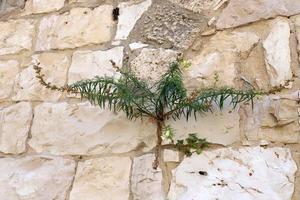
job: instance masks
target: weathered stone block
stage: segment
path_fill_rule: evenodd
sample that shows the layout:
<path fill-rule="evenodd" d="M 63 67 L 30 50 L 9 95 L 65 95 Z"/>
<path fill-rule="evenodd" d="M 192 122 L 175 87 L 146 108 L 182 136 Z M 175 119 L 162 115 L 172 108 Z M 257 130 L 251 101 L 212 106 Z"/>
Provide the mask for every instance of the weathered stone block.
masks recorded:
<path fill-rule="evenodd" d="M 196 0 L 184 0 L 186 1 L 178 0 L 168 0 L 171 1 L 173 3 L 180 5 L 180 6 L 193 11 L 201 13 L 201 12 L 213 9 L 213 7 L 215 7 L 219 1 L 211 0 L 200 0 L 202 1 Z"/>
<path fill-rule="evenodd" d="M 152 0 L 146 0 L 136 4 L 136 1 L 123 2 L 118 5 L 118 6 L 120 10 L 120 14 L 118 22 L 117 32 L 116 33 L 115 40 L 122 40 L 127 39 L 128 36 L 137 21 L 147 9 L 148 9 L 152 2 Z"/>
<path fill-rule="evenodd" d="M 152 167 L 152 162 L 153 162 L 155 158 L 154 154 L 147 154 L 142 156 L 134 158 L 131 179 L 131 188 L 134 200 L 142 200 L 140 199 L 147 200 L 163 200 L 164 196 L 162 188 L 162 172 L 160 169 L 156 170 L 155 171 Z"/>
<path fill-rule="evenodd" d="M 93 78 L 96 76 L 113 76 L 117 78 L 121 75 L 114 69 L 112 65 L 111 60 L 115 62 L 118 67 L 122 67 L 123 59 L 123 47 L 117 47 L 104 51 L 78 51 L 73 54 L 72 58 L 72 62 L 71 66 L 69 70 L 68 81 L 69 83 L 73 83 L 80 80 Z"/>
<path fill-rule="evenodd" d="M 0 109 L 0 151 L 4 153 L 18 154 L 24 152 L 26 148 L 26 142 L 30 128 L 33 115 L 32 110 L 30 103 L 22 102 L 17 104 L 7 107 Z"/>
<path fill-rule="evenodd" d="M 132 33 L 136 33 L 137 39 L 143 42 L 152 43 L 156 44 L 165 49 L 173 48 L 186 49 L 191 46 L 194 41 L 198 36 L 198 34 L 204 31 L 207 27 L 207 23 L 208 19 L 203 15 L 191 12 L 181 8 L 167 1 L 161 1 L 152 5 L 148 10 L 141 18 L 136 25 Z"/>
<path fill-rule="evenodd" d="M 134 121 L 130 121 L 125 117 L 123 113 L 115 114 L 113 112 L 106 110 L 102 110 L 86 102 L 77 104 L 59 103 L 55 104 L 49 103 L 43 103 L 36 107 L 34 113 L 35 117 L 33 123 L 31 131 L 32 137 L 29 142 L 29 144 L 36 152 L 46 152 L 58 155 L 65 155 L 69 154 L 74 155 L 89 155 L 105 153 L 122 153 L 131 151 L 138 147 L 139 145 L 144 144 L 146 149 L 151 149 L 155 144 L 155 126 L 152 124 L 145 121 L 141 122 L 140 120 Z"/>
<path fill-rule="evenodd" d="M 146 81 L 151 85 L 152 85 L 159 80 L 164 73 L 166 73 L 169 68 L 169 66 L 170 62 L 175 61 L 177 56 L 177 52 L 172 50 L 156 49 L 144 48 L 141 52 L 136 58 L 131 61 L 131 65 L 132 69 L 136 74 L 138 77 Z"/>
<path fill-rule="evenodd" d="M 246 53 L 258 43 L 260 39 L 257 35 L 251 32 L 240 32 L 236 31 L 232 32 L 223 31 L 218 33 L 212 37 L 210 39 L 203 49 L 195 56 L 191 58 L 191 67 L 186 70 L 186 83 L 188 87 L 197 88 L 205 87 L 209 87 L 215 84 L 222 86 L 234 86 L 235 84 L 234 80 L 235 80 L 237 72 L 236 71 L 236 63 L 240 58 L 240 54 Z M 216 83 L 216 77 L 218 77 L 218 82 Z"/>
<path fill-rule="evenodd" d="M 30 1 L 26 1 L 25 10 L 23 14 L 24 15 L 40 13 L 44 13 L 54 11 L 56 11 L 62 8 L 64 5 L 65 0 L 28 0 Z"/>
<path fill-rule="evenodd" d="M 223 11 L 219 17 L 216 25 L 218 29 L 229 28 L 234 27 L 265 19 L 273 18 L 277 16 L 289 16 L 294 15 L 300 13 L 300 5 L 298 0 L 282 0 L 278 1 L 270 0 L 231 0 L 228 5 Z"/>
<path fill-rule="evenodd" d="M 32 44 L 32 40 L 34 36 L 34 21 L 30 20 L 27 20 L 21 19 L 19 20 L 12 20 L 5 22 L 0 22 L 0 55 L 10 54 L 17 53 L 23 50 L 31 50 Z"/>
<path fill-rule="evenodd" d="M 68 13 L 60 15 L 53 15 L 48 17 L 44 17 L 41 21 L 39 27 L 38 40 L 37 38 L 36 50 L 40 51 L 45 50 L 54 49 L 58 49 L 73 48 L 91 44 L 99 44 L 110 41 L 112 29 L 114 24 L 112 18 L 112 11 L 113 7 L 110 5 L 102 5 L 92 10 L 88 8 L 74 8 Z"/>
<path fill-rule="evenodd" d="M 242 133 L 245 133 L 246 139 L 251 141 L 252 140 L 265 140 L 274 142 L 293 143 L 298 143 L 300 136 L 300 130 L 299 117 L 298 110 L 299 106 L 296 101 L 287 99 L 279 99 L 276 97 L 266 97 L 261 100 L 254 103 L 254 107 L 252 110 L 251 106 L 243 108 L 242 116 L 241 123 L 241 127 Z"/>
<path fill-rule="evenodd" d="M 75 171 L 75 162 L 71 159 L 48 156 L 43 156 L 36 155 L 32 156 L 28 156 L 19 158 L 4 158 L 0 159 L 0 192 L 3 196 L 1 198 L 9 200 L 48 200 L 52 199 L 59 200 L 65 200 L 69 189 L 70 188 Z"/>
<path fill-rule="evenodd" d="M 290 150 L 285 148 L 272 148 L 266 149 L 258 147 L 242 148 L 235 150 L 231 148 L 214 150 L 205 152 L 200 155 L 193 155 L 192 157 L 186 158 L 183 161 L 173 172 L 173 177 L 169 194 L 169 200 L 202 199 L 236 199 L 259 200 L 274 199 L 291 200 L 293 194 L 294 188 L 295 173 L 297 169 L 296 164 L 292 158 Z"/>
<path fill-rule="evenodd" d="M 296 15 L 296 16 L 291 17 L 296 33 L 297 40 L 300 41 L 300 15 Z M 299 61 L 300 63 L 300 42 L 299 41 L 297 46 L 298 48 Z"/>
<path fill-rule="evenodd" d="M 183 117 L 179 120 L 173 121 L 173 120 L 168 122 L 175 131 L 176 133 L 174 139 L 176 141 L 180 139 L 186 139 L 190 133 L 195 133 L 200 138 L 205 138 L 208 142 L 225 145 L 229 145 L 234 143 L 240 141 L 240 135 L 239 116 L 238 112 L 239 108 L 234 109 L 229 105 L 229 101 L 224 103 L 224 110 L 220 110 L 217 105 L 213 105 L 213 112 L 206 113 L 196 115 L 197 119 L 196 121 L 193 115 L 190 118 L 188 122 L 187 122 L 185 117 Z"/>
<path fill-rule="evenodd" d="M 77 169 L 75 178 L 72 190 L 70 194 L 70 200 L 91 200 L 95 199 L 108 200 L 108 199 L 115 200 L 125 200 L 129 199 L 130 190 L 129 189 L 130 177 L 131 161 L 129 157 L 108 157 L 104 158 L 99 158 L 83 161 L 85 162 L 79 162 Z"/>
<path fill-rule="evenodd" d="M 290 31 L 289 20 L 284 18 L 277 18 L 272 22 L 272 26 L 269 34 L 265 41 L 263 42 L 263 46 L 265 50 L 265 61 L 271 85 L 272 87 L 277 86 L 284 85 L 286 81 L 292 79 L 291 62 L 291 53 L 289 43 L 290 35 Z"/>
<path fill-rule="evenodd" d="M 0 61 L 0 100 L 3 100 L 9 98 L 12 93 L 15 79 L 19 69 L 18 70 L 19 65 L 18 61 L 14 60 L 10 60 L 6 61 Z"/>
<path fill-rule="evenodd" d="M 48 89 L 41 85 L 36 77 L 36 73 L 32 66 L 30 66 L 21 71 L 17 77 L 14 89 L 15 94 L 12 99 L 16 101 L 26 100 L 37 101 L 41 100 L 46 101 L 57 101 L 61 97 L 62 93 Z M 44 78 L 46 82 L 50 82 L 59 86 L 63 86 L 66 82 L 67 75 L 67 71 L 70 64 L 70 61 L 67 55 L 59 53 L 44 53 L 42 54 L 37 54 L 32 57 L 33 62 L 40 62 L 40 67 L 42 68 L 42 72 L 45 76 Z"/>

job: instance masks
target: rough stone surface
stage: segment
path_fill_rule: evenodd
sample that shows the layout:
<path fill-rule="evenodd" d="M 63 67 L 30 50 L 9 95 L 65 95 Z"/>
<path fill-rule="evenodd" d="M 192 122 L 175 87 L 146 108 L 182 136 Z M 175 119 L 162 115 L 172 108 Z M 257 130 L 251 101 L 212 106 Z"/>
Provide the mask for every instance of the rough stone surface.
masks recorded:
<path fill-rule="evenodd" d="M 28 156 L 19 158 L 4 158 L 0 159 L 0 193 L 5 196 L 1 197 L 8 200 L 48 200 L 52 199 L 59 200 L 65 200 L 67 192 L 70 187 L 75 171 L 75 162 L 71 159 L 48 156 L 43 156 L 36 155 L 32 156 Z"/>
<path fill-rule="evenodd" d="M 52 154 L 64 155 L 68 154 L 77 155 L 88 155 L 104 153 L 123 153 L 133 150 L 143 143 L 147 149 L 154 147 L 155 133 L 155 126 L 147 122 L 135 121 L 130 121 L 125 117 L 123 113 L 115 114 L 107 110 L 102 110 L 87 103 L 86 102 L 78 104 L 69 104 L 64 102 L 55 104 L 48 103 L 44 103 L 36 107 L 34 113 L 35 117 L 31 131 L 32 137 L 29 142 L 30 146 L 38 152 L 48 152 Z"/>
<path fill-rule="evenodd" d="M 130 191 L 129 190 L 131 162 L 130 158 L 126 157 L 108 157 L 104 158 L 99 158 L 83 161 L 85 162 L 79 162 L 72 190 L 70 196 L 70 200 L 82 200 L 86 199 L 91 200 L 97 199 L 110 200 L 121 200 L 128 199 Z"/>
<path fill-rule="evenodd" d="M 191 67 L 186 70 L 187 86 L 195 88 L 200 88 L 204 86 L 210 86 L 216 82 L 215 76 L 217 76 L 219 80 L 218 85 L 222 85 L 233 86 L 235 85 L 234 81 L 236 76 L 236 64 L 240 57 L 239 56 L 240 54 L 249 52 L 259 41 L 259 37 L 255 34 L 250 32 L 228 32 L 224 31 L 218 33 L 210 39 L 203 49 L 195 56 L 191 57 Z"/>
<path fill-rule="evenodd" d="M 263 43 L 263 46 L 265 50 L 265 59 L 267 70 L 270 80 L 271 86 L 277 86 L 284 85 L 284 83 L 292 78 L 291 63 L 291 54 L 289 46 L 290 28 L 288 19 L 282 18 L 277 18 L 273 23 L 270 33 L 266 39 Z"/>
<path fill-rule="evenodd" d="M 131 61 L 131 66 L 133 71 L 135 72 L 138 77 L 146 81 L 151 85 L 152 85 L 160 79 L 161 75 L 162 75 L 167 71 L 169 67 L 169 63 L 176 60 L 177 54 L 177 52 L 172 50 L 156 49 L 144 48 L 141 52 L 136 58 Z"/>
<path fill-rule="evenodd" d="M 164 162 L 180 162 L 179 152 L 177 151 L 166 149 L 163 152 L 163 158 Z"/>
<path fill-rule="evenodd" d="M 297 48 L 298 48 L 298 52 L 300 52 L 300 41 L 299 43 L 300 39 L 300 15 L 296 15 L 298 16 L 295 16 L 291 18 L 293 22 L 294 28 L 295 26 L 296 35 L 298 43 Z M 299 63 L 300 61 L 300 54 L 299 56 Z"/>
<path fill-rule="evenodd" d="M 5 107 L 0 109 L 0 151 L 4 153 L 18 154 L 24 152 L 26 148 L 26 142 L 30 128 L 32 119 L 32 109 L 30 103 L 22 102 L 11 106 Z"/>
<path fill-rule="evenodd" d="M 293 143 L 297 143 L 300 137 L 300 133 L 299 116 L 298 110 L 299 106 L 296 101 L 287 99 L 278 99 L 278 97 L 266 97 L 261 100 L 256 102 L 255 102 L 253 110 L 250 106 L 245 109 L 242 116 L 242 131 L 245 135 L 247 140 L 265 140 L 274 142 Z"/>
<path fill-rule="evenodd" d="M 195 155 L 189 158 L 185 158 L 183 162 L 173 171 L 173 177 L 169 197 L 170 200 L 201 199 L 233 199 L 262 200 L 271 199 L 290 200 L 294 190 L 294 183 L 295 173 L 297 169 L 296 163 L 292 159 L 290 150 L 283 148 L 274 148 L 266 149 L 258 147 L 244 148 L 236 150 L 230 148 L 211 151 L 207 151 L 199 156 Z M 200 171 L 208 173 L 204 175 L 199 174 Z"/>
<path fill-rule="evenodd" d="M 134 200 L 142 200 L 140 199 L 147 200 L 161 200 L 165 199 L 164 196 L 162 189 L 162 173 L 160 169 L 156 170 L 155 171 L 152 167 L 152 163 L 154 159 L 154 155 L 152 154 L 147 154 L 142 156 L 134 158 L 131 179 L 131 188 Z"/>
<path fill-rule="evenodd" d="M 32 45 L 32 41 L 34 34 L 34 22 L 30 20 L 25 20 L 22 19 L 18 20 L 12 20 L 5 22 L 0 22 L 0 30 L 2 30 L 0 33 L 0 55 L 10 54 L 17 53 L 23 50 L 31 50 Z"/>
<path fill-rule="evenodd" d="M 111 33 L 113 25 L 112 16 L 111 16 L 113 7 L 109 5 L 102 5 L 92 10 L 88 8 L 74 8 L 68 13 L 60 15 L 52 15 L 48 17 L 43 18 L 40 23 L 39 30 L 36 47 L 36 50 L 40 51 L 43 50 L 56 49 L 73 48 L 85 45 L 92 44 L 99 44 L 107 42 L 111 39 Z M 100 19 L 102 20 L 95 20 Z"/>
<path fill-rule="evenodd" d="M 17 77 L 14 89 L 15 94 L 12 99 L 16 101 L 25 100 L 31 100 L 57 101 L 61 97 L 62 93 L 60 92 L 50 90 L 41 85 L 36 77 L 36 74 L 32 66 L 29 66 L 22 71 Z M 40 62 L 40 67 L 42 68 L 42 72 L 45 76 L 46 82 L 50 82 L 57 85 L 62 86 L 66 83 L 66 79 L 68 67 L 69 67 L 70 61 L 67 55 L 59 53 L 45 53 L 41 54 L 37 54 L 32 56 L 32 62 Z"/>
<path fill-rule="evenodd" d="M 64 5 L 65 0 L 28 0 L 30 1 L 26 1 L 25 10 L 24 14 L 43 13 L 54 11 L 56 11 L 62 8 Z"/>
<path fill-rule="evenodd" d="M 120 3 L 118 7 L 119 7 L 120 11 L 120 15 L 118 21 L 118 25 L 115 40 L 122 40 L 127 39 L 128 36 L 137 21 L 147 9 L 148 9 L 152 2 L 152 0 L 148 0 L 142 1 L 139 3 L 137 5 L 135 0 L 134 1 L 124 2 Z"/>
<path fill-rule="evenodd" d="M 270 84 L 269 78 L 265 64 L 264 48 L 263 47 L 261 43 L 258 44 L 253 48 L 251 52 L 247 54 L 246 55 L 245 59 L 241 60 L 241 61 L 238 68 L 240 81 L 242 81 L 241 85 L 242 84 L 244 88 L 245 88 L 249 87 L 249 83 L 256 88 L 266 91 L 270 90 L 272 88 Z M 269 32 L 269 28 L 267 28 L 263 27 L 263 30 L 268 30 Z"/>
<path fill-rule="evenodd" d="M 110 60 L 114 61 L 118 67 L 122 67 L 123 53 L 123 47 L 116 47 L 105 51 L 78 51 L 73 54 L 72 58 L 72 62 L 71 66 L 69 70 L 68 81 L 69 83 L 73 83 L 80 80 L 92 78 L 96 76 L 110 76 L 119 77 L 120 75 L 113 67 Z"/>
<path fill-rule="evenodd" d="M 192 116 L 187 123 L 185 116 L 181 118 L 183 119 L 168 122 L 175 131 L 176 133 L 174 139 L 175 141 L 179 139 L 183 139 L 187 138 L 189 133 L 196 133 L 199 138 L 204 138 L 208 141 L 212 143 L 220 144 L 225 145 L 229 145 L 240 140 L 239 117 L 238 111 L 239 107 L 233 110 L 232 106 L 229 106 L 229 102 L 225 102 L 224 108 L 221 112 L 218 107 L 214 106 L 212 113 L 206 113 L 202 115 L 198 115 L 196 120 Z"/>
<path fill-rule="evenodd" d="M 289 148 L 296 163 L 300 165 L 300 0 L 0 0 L 0 166 L 0 200 L 167 200 L 178 199 L 191 200 L 300 200 L 300 169 L 294 176 L 295 167 L 288 150 L 279 147 Z M 206 138 L 211 144 L 202 155 L 185 158 L 184 153 L 172 148 L 169 139 L 163 136 L 159 170 L 153 170 L 152 165 L 157 137 L 155 120 L 151 118 L 128 120 L 124 111 L 112 112 L 91 104 L 84 98 L 79 100 L 79 95 L 45 89 L 39 82 L 32 65 L 39 62 L 46 81 L 61 86 L 97 76 L 113 76 L 117 81 L 121 74 L 112 66 L 110 59 L 119 67 L 131 68 L 138 77 L 153 86 L 169 68 L 169 64 L 177 58 L 179 53 L 184 57 L 183 80 L 188 93 L 207 87 L 215 88 L 228 86 L 244 90 L 253 88 L 271 93 L 255 98 L 252 109 L 251 102 L 239 104 L 234 110 L 226 100 L 222 111 L 213 104 L 213 111 L 197 115 L 197 121 L 191 116 L 188 123 L 184 117 L 175 121 L 166 119 L 165 125 L 170 125 L 175 131 L 174 142 L 187 138 L 193 132 L 200 138 Z M 170 184 L 171 190 L 168 198 Z"/>
<path fill-rule="evenodd" d="M 234 27 L 241 25 L 248 24 L 248 23 L 258 21 L 258 20 L 272 18 L 278 16 L 289 16 L 294 15 L 300 13 L 300 5 L 298 0 L 282 0 L 278 1 L 270 0 L 248 0 L 246 1 L 242 0 L 231 0 L 228 5 L 223 11 L 219 17 L 216 26 L 220 29 Z"/>
<path fill-rule="evenodd" d="M 14 12 L 14 11 L 22 9 L 25 5 L 25 0 L 4 0 L 0 1 L 0 16 L 2 15 L 6 15 L 10 13 L 10 12 Z"/>
<path fill-rule="evenodd" d="M 213 9 L 216 6 L 220 3 L 220 0 L 201 0 L 203 1 L 195 0 L 184 0 L 186 1 L 178 0 L 168 0 L 171 2 L 180 5 L 180 6 L 193 11 L 195 12 L 199 12 L 200 13 L 204 11 Z"/>
<path fill-rule="evenodd" d="M 103 0 L 69 0 L 69 2 L 70 4 L 75 3 L 88 3 L 90 5 L 97 4 L 99 4 L 105 1 Z"/>
<path fill-rule="evenodd" d="M 0 100 L 6 99 L 9 98 L 13 90 L 14 82 L 16 76 L 18 72 L 19 63 L 15 60 L 9 60 L 7 61 L 0 61 Z"/>
<path fill-rule="evenodd" d="M 205 30 L 207 26 L 206 22 L 207 20 L 204 16 L 186 11 L 173 4 L 168 3 L 168 1 L 160 1 L 159 3 L 155 4 L 149 8 L 148 12 L 144 14 L 139 23 L 137 23 L 135 31 L 141 38 L 141 42 L 156 44 L 163 48 L 180 48 L 185 49 L 189 47 L 196 38 L 199 33 Z"/>

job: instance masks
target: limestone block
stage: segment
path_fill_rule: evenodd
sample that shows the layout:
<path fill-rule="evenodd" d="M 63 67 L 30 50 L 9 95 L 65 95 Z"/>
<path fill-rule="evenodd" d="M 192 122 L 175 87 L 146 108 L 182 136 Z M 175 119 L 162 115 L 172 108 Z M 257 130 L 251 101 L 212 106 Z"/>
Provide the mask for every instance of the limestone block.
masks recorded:
<path fill-rule="evenodd" d="M 289 16 L 294 15 L 300 13 L 300 5 L 298 0 L 282 0 L 278 1 L 270 0 L 246 0 L 248 1 L 240 0 L 231 0 L 228 5 L 223 11 L 219 17 L 216 25 L 218 29 L 229 28 L 238 26 L 265 19 L 273 18 L 277 16 Z"/>
<path fill-rule="evenodd" d="M 57 91 L 53 91 L 48 89 L 41 85 L 36 77 L 36 73 L 32 66 L 30 66 L 21 71 L 17 77 L 14 89 L 15 94 L 12 99 L 16 101 L 26 100 L 37 101 L 41 100 L 46 101 L 57 101 L 61 97 L 62 93 Z M 66 82 L 67 72 L 70 62 L 68 56 L 62 53 L 43 53 L 41 54 L 37 54 L 32 56 L 33 62 L 40 62 L 40 67 L 42 68 L 42 72 L 45 76 L 44 78 L 46 82 L 50 82 L 59 86 L 63 86 Z"/>
<path fill-rule="evenodd" d="M 195 155 L 184 159 L 182 163 L 173 171 L 173 175 L 169 197 L 170 200 L 201 199 L 234 199 L 263 200 L 270 199 L 291 200 L 294 189 L 295 174 L 297 167 L 292 157 L 289 149 L 283 148 L 272 148 L 266 149 L 258 147 L 247 148 L 242 148 L 235 150 L 231 148 L 224 148 L 211 151 L 206 151 L 200 155 Z"/>
<path fill-rule="evenodd" d="M 212 86 L 216 82 L 215 78 L 217 75 L 219 82 L 218 80 L 217 84 L 223 86 L 234 86 L 234 80 L 236 76 L 236 63 L 239 59 L 239 55 L 242 53 L 246 53 L 254 47 L 259 41 L 259 37 L 255 34 L 251 32 L 230 32 L 222 31 L 224 32 L 219 32 L 210 39 L 201 52 L 200 52 L 195 56 L 191 58 L 191 67 L 186 70 L 186 82 L 187 86 L 194 88 L 200 88 L 204 86 Z"/>
<path fill-rule="evenodd" d="M 28 0 L 30 1 L 26 1 L 25 10 L 23 15 L 34 14 L 39 13 L 43 13 L 60 10 L 64 5 L 65 0 Z"/>
<path fill-rule="evenodd" d="M 73 48 L 91 44 L 99 44 L 110 41 L 111 37 L 111 32 L 113 27 L 112 12 L 113 7 L 110 5 L 102 5 L 92 10 L 88 8 L 75 8 L 71 10 L 67 13 L 60 15 L 51 15 L 51 16 L 42 18 L 39 26 L 39 30 L 36 47 L 35 47 L 37 51 L 47 50 L 52 49 L 58 49 Z"/>
<path fill-rule="evenodd" d="M 117 47 L 104 51 L 78 51 L 73 54 L 72 58 L 72 62 L 71 66 L 69 70 L 68 80 L 69 84 L 73 83 L 80 80 L 93 78 L 96 76 L 109 76 L 109 77 L 113 76 L 117 78 L 121 75 L 112 67 L 110 60 L 114 61 L 118 67 L 122 67 L 123 59 L 123 47 Z"/>
<path fill-rule="evenodd" d="M 24 7 L 25 3 L 25 0 L 4 0 L 6 1 L 1 1 L 0 4 L 0 15 L 4 15 L 14 11 L 19 10 Z"/>
<path fill-rule="evenodd" d="M 299 106 L 296 101 L 285 99 L 278 99 L 275 97 L 266 97 L 256 102 L 255 101 L 253 109 L 249 106 L 243 108 L 241 120 L 241 129 L 244 134 L 245 132 L 246 139 L 251 141 L 256 140 L 263 140 L 275 142 L 290 143 L 297 143 L 299 139 L 300 135 L 300 129 L 298 111 Z"/>
<path fill-rule="evenodd" d="M 52 199 L 59 200 L 66 200 L 67 192 L 71 185 L 75 170 L 75 162 L 71 159 L 39 155 L 32 155 L 34 156 L 29 156 L 17 158 L 4 158 L 0 159 L 0 193 L 5 196 L 0 197 L 9 200 L 48 200 Z"/>
<path fill-rule="evenodd" d="M 25 102 L 21 102 L 8 107 L 1 108 L 0 111 L 0 151 L 4 153 L 18 154 L 24 152 L 26 148 L 26 142 L 30 128 L 32 119 L 32 109 L 30 103 Z"/>
<path fill-rule="evenodd" d="M 296 16 L 291 17 L 294 27 L 295 27 L 297 40 L 300 41 L 300 15 L 296 15 Z M 300 44 L 298 41 L 298 52 L 300 52 Z M 300 54 L 299 56 L 299 62 L 300 60 Z"/>
<path fill-rule="evenodd" d="M 0 61 L 0 100 L 6 99 L 9 98 L 12 93 L 15 79 L 19 69 L 18 70 L 19 65 L 18 61 L 14 60 L 10 60 L 6 61 Z"/>
<path fill-rule="evenodd" d="M 195 39 L 199 38 L 199 33 L 203 32 L 207 27 L 207 23 L 208 19 L 204 15 L 187 11 L 187 10 L 173 4 L 168 1 L 159 1 L 151 6 L 145 14 L 141 18 L 137 23 L 132 33 L 138 35 L 136 36 L 141 38 L 134 38 L 145 42 L 150 43 L 154 43 L 163 48 L 168 49 L 186 49 L 191 46 Z"/>
<path fill-rule="evenodd" d="M 69 2 L 70 4 L 75 3 L 88 3 L 89 5 L 93 5 L 102 3 L 104 0 L 69 0 Z"/>
<path fill-rule="evenodd" d="M 0 55 L 11 54 L 17 53 L 23 50 L 31 50 L 32 44 L 32 39 L 34 36 L 34 21 L 30 20 L 27 20 L 21 19 L 19 20 L 12 20 L 5 22 L 0 22 Z"/>
<path fill-rule="evenodd" d="M 115 40 L 123 40 L 127 39 L 128 36 L 137 21 L 142 15 L 150 6 L 152 2 L 152 0 L 148 0 L 142 1 L 137 4 L 135 0 L 127 2 L 123 2 L 119 4 L 120 14 L 118 22 L 117 32 L 116 33 Z"/>
<path fill-rule="evenodd" d="M 188 122 L 187 122 L 185 117 L 183 117 L 179 120 L 174 121 L 172 120 L 167 122 L 175 131 L 175 135 L 174 139 L 175 141 L 187 138 L 189 133 L 195 133 L 200 138 L 205 138 L 209 142 L 218 144 L 227 145 L 233 144 L 235 142 L 240 141 L 240 137 L 239 114 L 238 112 L 239 108 L 233 109 L 229 104 L 230 101 L 226 101 L 223 110 L 221 110 L 215 105 L 213 105 L 213 112 L 206 113 L 197 115 L 197 120 L 195 120 L 194 116 L 191 116 Z"/>
<path fill-rule="evenodd" d="M 291 62 L 291 54 L 289 45 L 290 29 L 289 23 L 288 19 L 282 18 L 276 18 L 273 23 L 269 34 L 265 41 L 263 42 L 263 46 L 265 50 L 265 60 L 268 74 L 270 80 L 271 86 L 277 86 L 284 85 L 285 81 L 292 79 Z"/>
<path fill-rule="evenodd" d="M 130 190 L 129 189 L 130 177 L 131 161 L 129 157 L 107 157 L 103 158 L 99 158 L 83 161 L 85 162 L 79 162 L 77 169 L 75 178 L 72 190 L 70 194 L 70 200 L 120 200 L 124 200 L 129 199 Z"/>
<path fill-rule="evenodd" d="M 152 85 L 159 80 L 162 75 L 169 69 L 169 64 L 173 61 L 175 61 L 177 56 L 177 52 L 172 50 L 165 50 L 161 48 L 159 49 L 144 48 L 141 52 L 136 58 L 131 61 L 131 65 L 132 69 L 136 74 L 138 77 L 146 81 L 151 85 Z"/>
<path fill-rule="evenodd" d="M 155 171 L 152 167 L 152 163 L 154 160 L 154 154 L 147 154 L 142 156 L 134 158 L 131 179 L 131 188 L 134 200 L 141 200 L 139 199 L 148 200 L 165 200 L 164 195 L 162 189 L 162 173 L 160 169 L 156 170 Z"/>
<path fill-rule="evenodd" d="M 195 12 L 199 12 L 199 13 L 206 10 L 210 10 L 212 8 L 216 1 L 212 0 L 201 0 L 203 1 L 195 0 L 188 0 L 184 1 L 178 0 L 169 0 L 173 3 L 180 5 L 180 6 L 193 11 Z"/>
<path fill-rule="evenodd" d="M 105 153 L 123 153 L 133 150 L 142 144 L 149 150 L 155 145 L 155 125 L 145 121 L 135 120 L 137 121 L 130 121 L 124 116 L 125 114 L 121 112 L 117 114 L 107 110 L 103 110 L 86 102 L 75 104 L 69 104 L 64 102 L 55 104 L 49 103 L 44 103 L 37 106 L 34 112 L 35 117 L 33 123 L 31 131 L 32 137 L 29 142 L 29 144 L 36 152 L 46 152 L 57 155 L 64 155 L 68 154 L 75 155 L 91 155 Z"/>

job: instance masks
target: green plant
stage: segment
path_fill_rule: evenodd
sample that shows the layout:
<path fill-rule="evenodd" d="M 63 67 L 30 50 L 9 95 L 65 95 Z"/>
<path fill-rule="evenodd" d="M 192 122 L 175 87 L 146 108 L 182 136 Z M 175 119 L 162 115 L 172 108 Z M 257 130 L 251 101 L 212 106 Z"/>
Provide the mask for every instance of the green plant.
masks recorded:
<path fill-rule="evenodd" d="M 87 98 L 93 104 L 99 105 L 102 108 L 107 108 L 115 112 L 124 111 L 129 119 L 143 118 L 144 117 L 150 118 L 156 123 L 157 129 L 156 131 L 157 141 L 155 149 L 155 159 L 153 163 L 153 168 L 158 169 L 163 137 L 170 140 L 173 145 L 190 156 L 192 152 L 201 153 L 202 149 L 207 147 L 208 143 L 204 139 L 200 139 L 194 134 L 190 134 L 188 138 L 184 140 L 179 140 L 175 145 L 173 140 L 174 130 L 169 126 L 165 124 L 166 120 L 172 119 L 175 120 L 179 119 L 183 116 L 188 120 L 192 117 L 196 117 L 198 113 L 203 113 L 212 111 L 212 104 L 216 103 L 221 110 L 228 98 L 234 109 L 241 102 L 253 101 L 255 96 L 261 94 L 259 91 L 251 90 L 242 91 L 227 87 L 217 88 L 206 88 L 193 92 L 189 95 L 183 83 L 181 68 L 187 67 L 187 62 L 182 59 L 178 58 L 178 60 L 170 64 L 167 72 L 161 76 L 160 80 L 153 85 L 149 86 L 145 81 L 141 80 L 127 67 L 118 68 L 112 60 L 112 64 L 121 75 L 119 79 L 108 77 L 96 77 L 92 79 L 84 80 L 75 83 L 71 85 L 60 87 L 45 82 L 38 63 L 34 67 L 41 84 L 50 89 L 80 94 L 82 98 Z"/>

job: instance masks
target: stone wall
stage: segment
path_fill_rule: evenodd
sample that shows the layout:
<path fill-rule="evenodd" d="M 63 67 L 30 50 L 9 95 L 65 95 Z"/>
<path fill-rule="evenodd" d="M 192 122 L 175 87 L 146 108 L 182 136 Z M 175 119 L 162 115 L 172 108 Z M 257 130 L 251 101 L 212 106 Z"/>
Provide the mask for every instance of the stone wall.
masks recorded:
<path fill-rule="evenodd" d="M 34 0 L 20 1 L 2 0 L 0 11 L 0 158 L 0 199 L 11 200 L 159 200 L 167 199 L 174 200 L 211 199 L 300 200 L 300 172 L 297 168 L 300 164 L 300 64 L 300 0 L 129 0 Z M 192 66 L 184 71 L 185 83 L 189 89 L 205 87 L 213 84 L 217 75 L 219 85 L 226 85 L 244 89 L 253 86 L 259 89 L 276 91 L 273 95 L 261 97 L 255 101 L 254 106 L 244 104 L 235 110 L 227 106 L 224 110 L 199 116 L 197 121 L 186 123 L 184 119 L 170 123 L 176 131 L 176 139 L 184 138 L 189 133 L 197 132 L 199 136 L 214 144 L 202 154 L 186 158 L 181 153 L 165 149 L 160 169 L 156 171 L 151 168 L 155 143 L 155 125 L 148 121 L 128 121 L 123 113 L 115 113 L 92 106 L 86 101 L 64 93 L 50 91 L 42 87 L 35 77 L 32 63 L 39 61 L 47 81 L 60 85 L 99 75 L 120 76 L 109 63 L 110 58 L 120 66 L 126 60 L 140 77 L 153 82 L 168 68 L 168 62 L 174 60 L 178 52 L 183 52 L 186 59 L 191 60 Z M 119 8 L 120 15 L 113 18 L 112 14 L 115 7 Z"/>

